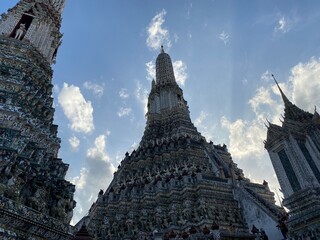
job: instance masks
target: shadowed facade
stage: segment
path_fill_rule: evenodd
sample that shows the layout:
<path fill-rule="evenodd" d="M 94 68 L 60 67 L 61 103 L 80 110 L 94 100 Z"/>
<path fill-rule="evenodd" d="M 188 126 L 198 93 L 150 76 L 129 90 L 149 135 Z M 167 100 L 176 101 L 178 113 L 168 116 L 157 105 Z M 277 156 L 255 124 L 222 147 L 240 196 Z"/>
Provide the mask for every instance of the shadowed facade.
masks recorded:
<path fill-rule="evenodd" d="M 54 62 L 62 36 L 60 32 L 61 14 L 66 0 L 21 0 L 6 13 L 1 16 L 0 25 L 0 171 L 0 239 L 71 239 L 73 235 L 73 230 L 69 223 L 72 217 L 76 202 L 72 199 L 76 187 L 64 179 L 69 166 L 57 157 L 61 142 L 57 135 L 58 126 L 53 124 L 54 111 L 52 93 L 52 76 L 53 72 L 51 66 Z"/>

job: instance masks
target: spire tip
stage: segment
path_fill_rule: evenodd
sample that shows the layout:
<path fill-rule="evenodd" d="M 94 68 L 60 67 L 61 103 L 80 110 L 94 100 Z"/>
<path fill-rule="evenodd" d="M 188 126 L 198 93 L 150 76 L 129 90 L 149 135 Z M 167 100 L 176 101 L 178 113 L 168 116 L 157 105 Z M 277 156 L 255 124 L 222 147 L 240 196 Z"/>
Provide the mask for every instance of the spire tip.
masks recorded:
<path fill-rule="evenodd" d="M 279 87 L 279 85 L 274 75 L 275 74 L 271 74 L 271 75 L 275 82 L 278 87 Z"/>

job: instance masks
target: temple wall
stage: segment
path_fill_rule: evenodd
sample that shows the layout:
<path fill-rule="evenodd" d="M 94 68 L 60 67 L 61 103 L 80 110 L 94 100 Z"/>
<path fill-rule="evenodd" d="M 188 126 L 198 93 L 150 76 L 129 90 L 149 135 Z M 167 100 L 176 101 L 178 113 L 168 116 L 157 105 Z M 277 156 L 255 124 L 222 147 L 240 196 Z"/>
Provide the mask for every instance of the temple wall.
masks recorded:
<path fill-rule="evenodd" d="M 250 231 L 251 231 L 253 225 L 259 229 L 263 228 L 267 235 L 269 239 L 275 240 L 279 239 L 283 239 L 283 237 L 280 231 L 277 227 L 277 221 L 266 212 L 253 200 L 247 197 L 245 193 L 240 188 L 235 190 L 235 195 L 240 204 L 242 209 L 243 209 L 244 216 L 247 223 Z"/>

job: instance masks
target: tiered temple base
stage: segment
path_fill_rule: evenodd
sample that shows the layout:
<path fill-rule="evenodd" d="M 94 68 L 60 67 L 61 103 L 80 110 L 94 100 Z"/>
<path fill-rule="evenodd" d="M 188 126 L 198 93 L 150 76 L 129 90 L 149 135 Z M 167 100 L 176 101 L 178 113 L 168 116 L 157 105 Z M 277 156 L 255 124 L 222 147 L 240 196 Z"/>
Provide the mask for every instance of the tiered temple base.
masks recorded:
<path fill-rule="evenodd" d="M 21 239 L 46 240 L 50 239 L 55 240 L 68 240 L 73 238 L 74 230 L 69 224 L 65 224 L 53 218 L 46 216 L 40 212 L 25 206 L 19 203 L 1 196 L 0 197 L 0 239 L 4 239 L 19 240 Z"/>
<path fill-rule="evenodd" d="M 309 239 L 313 240 L 320 239 L 320 187 L 316 188 L 312 188 L 301 190 L 295 193 L 289 197 L 284 200 L 284 205 L 290 210 L 289 214 L 288 227 L 289 225 L 290 238 L 295 240 L 302 239 Z"/>

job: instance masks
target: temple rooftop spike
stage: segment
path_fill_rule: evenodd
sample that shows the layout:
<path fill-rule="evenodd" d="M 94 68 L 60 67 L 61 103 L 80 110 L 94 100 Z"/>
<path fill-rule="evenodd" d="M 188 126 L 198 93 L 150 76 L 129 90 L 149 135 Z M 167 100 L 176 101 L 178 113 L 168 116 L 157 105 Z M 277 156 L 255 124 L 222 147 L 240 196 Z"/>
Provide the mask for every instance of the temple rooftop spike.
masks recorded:
<path fill-rule="evenodd" d="M 161 52 L 158 56 L 156 60 L 156 83 L 159 84 L 164 85 L 168 83 L 176 83 L 176 82 L 173 69 L 172 61 L 169 55 L 164 50 L 163 45 L 161 45 Z"/>
<path fill-rule="evenodd" d="M 161 53 L 165 53 L 164 50 L 164 48 L 162 44 L 161 46 Z"/>
<path fill-rule="evenodd" d="M 266 118 L 267 123 L 271 124 L 270 123 L 270 120 L 269 122 L 268 118 Z"/>
<path fill-rule="evenodd" d="M 283 101 L 285 105 L 285 107 L 286 107 L 291 104 L 292 106 L 292 103 L 290 101 L 283 92 L 278 83 L 274 75 L 275 74 L 271 74 L 271 75 L 275 82 L 279 90 L 282 97 Z"/>
<path fill-rule="evenodd" d="M 282 90 L 273 74 L 271 74 L 279 90 L 284 103 L 284 122 L 286 122 L 286 119 L 294 120 L 307 121 L 311 119 L 312 118 L 312 114 L 308 113 L 299 108 L 289 100 Z"/>
<path fill-rule="evenodd" d="M 312 118 L 313 122 L 319 124 L 320 124 L 320 116 L 318 112 L 317 113 L 316 105 L 315 107 L 314 114 Z"/>

